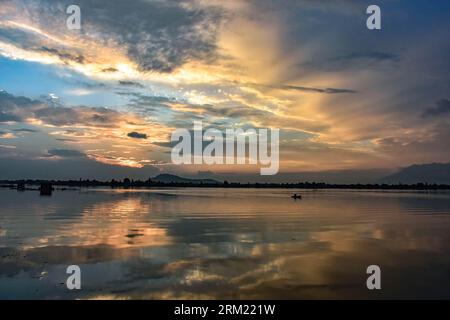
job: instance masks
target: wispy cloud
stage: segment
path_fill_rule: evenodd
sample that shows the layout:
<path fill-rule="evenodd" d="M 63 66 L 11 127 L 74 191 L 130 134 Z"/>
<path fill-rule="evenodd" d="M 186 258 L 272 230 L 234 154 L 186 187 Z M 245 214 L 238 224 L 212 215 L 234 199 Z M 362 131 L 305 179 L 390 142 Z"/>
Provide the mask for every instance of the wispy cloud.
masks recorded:
<path fill-rule="evenodd" d="M 81 158 L 86 157 L 86 154 L 77 150 L 61 149 L 51 149 L 53 150 L 48 150 L 48 154 L 52 156 L 55 156 L 65 158 Z"/>
<path fill-rule="evenodd" d="M 357 91 L 355 90 L 350 89 L 334 88 L 320 88 L 303 86 L 291 85 L 272 85 L 254 84 L 250 84 L 250 85 L 258 87 L 258 86 L 263 87 L 284 90 L 293 90 L 303 92 L 323 93 L 330 94 L 352 93 L 357 93 Z"/>

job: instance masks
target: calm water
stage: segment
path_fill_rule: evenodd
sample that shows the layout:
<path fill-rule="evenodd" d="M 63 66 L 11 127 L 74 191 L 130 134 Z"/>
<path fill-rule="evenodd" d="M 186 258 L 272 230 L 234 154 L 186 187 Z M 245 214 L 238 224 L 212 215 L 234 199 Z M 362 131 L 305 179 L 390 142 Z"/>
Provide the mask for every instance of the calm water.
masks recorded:
<path fill-rule="evenodd" d="M 57 191 L 50 197 L 40 197 L 37 192 L 0 191 L 0 298 L 55 299 L 59 298 L 170 299 L 224 299 L 371 298 L 450 298 L 450 193 L 346 191 L 300 191 L 304 199 L 295 201 L 289 197 L 295 190 L 170 189 L 149 191 L 96 189 L 77 191 Z M 366 289 L 366 268 L 373 263 L 382 268 L 382 290 L 374 292 Z M 69 291 L 66 287 L 66 267 L 73 264 L 80 265 L 82 272 L 82 291 Z"/>

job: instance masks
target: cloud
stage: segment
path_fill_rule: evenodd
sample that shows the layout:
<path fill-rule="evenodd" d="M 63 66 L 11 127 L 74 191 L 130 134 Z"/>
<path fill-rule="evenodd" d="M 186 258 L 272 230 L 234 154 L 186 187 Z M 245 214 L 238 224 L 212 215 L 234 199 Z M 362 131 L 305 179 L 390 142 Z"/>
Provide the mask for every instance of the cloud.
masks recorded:
<path fill-rule="evenodd" d="M 102 0 L 78 0 L 77 5 L 81 7 L 82 23 L 81 33 L 75 34 L 62 25 L 66 16 L 65 9 L 74 2 L 67 0 L 56 2 L 52 0 L 22 1 L 6 1 L 12 5 L 3 7 L 4 12 L 0 11 L 0 18 L 21 17 L 26 24 L 8 24 L 0 28 L 4 41 L 24 49 L 44 53 L 55 57 L 65 63 L 71 62 L 79 64 L 84 64 L 101 58 L 89 54 L 94 45 L 116 48 L 134 62 L 141 71 L 171 72 L 191 60 L 209 60 L 215 55 L 217 36 L 221 15 L 217 9 L 195 6 L 190 2 L 137 0 L 129 2 Z M 103 72 L 116 72 L 116 68 L 112 66 L 103 68 Z M 66 41 L 69 36 L 76 38 L 76 42 Z"/>
<path fill-rule="evenodd" d="M 137 82 L 131 81 L 121 81 L 123 80 L 119 81 L 119 83 L 121 86 L 130 87 L 144 88 L 145 87 L 141 84 Z"/>
<path fill-rule="evenodd" d="M 14 129 L 13 131 L 21 133 L 33 133 L 38 132 L 38 130 L 25 128 L 21 128 L 17 129 Z"/>
<path fill-rule="evenodd" d="M 323 88 L 306 86 L 288 85 L 265 84 L 251 83 L 244 84 L 244 85 L 257 88 L 266 88 L 282 90 L 290 90 L 303 92 L 320 93 L 330 94 L 353 93 L 357 93 L 357 91 L 351 89 L 339 88 Z"/>
<path fill-rule="evenodd" d="M 383 52 L 374 51 L 370 52 L 353 52 L 349 54 L 335 58 L 334 60 L 340 61 L 357 60 L 362 59 L 366 60 L 385 61 L 399 61 L 400 59 L 400 55 L 392 53 L 387 52 Z"/>
<path fill-rule="evenodd" d="M 123 115 L 116 111 L 104 108 L 84 107 L 76 107 L 72 108 L 60 107 L 48 107 L 39 109 L 34 112 L 34 117 L 46 123 L 57 126 L 84 125 L 94 127 L 116 127 L 121 119 L 122 120 Z"/>
<path fill-rule="evenodd" d="M 0 138 L 5 139 L 12 139 L 17 137 L 12 133 L 10 132 L 6 132 L 0 131 Z"/>
<path fill-rule="evenodd" d="M 433 117 L 443 115 L 450 114 L 450 100 L 446 99 L 442 99 L 437 102 L 436 101 L 436 106 L 431 108 L 426 109 L 422 114 L 422 118 Z"/>
<path fill-rule="evenodd" d="M 395 66 L 402 61 L 402 56 L 398 54 L 394 53 L 379 51 L 370 51 L 366 52 L 351 52 L 347 54 L 333 57 L 324 56 L 322 57 L 312 57 L 309 61 L 301 63 L 301 67 L 307 68 L 311 71 L 325 70 L 326 71 L 343 71 L 367 69 L 375 69 L 383 67 Z M 346 48 L 346 50 L 351 50 L 354 48 Z"/>
<path fill-rule="evenodd" d="M 147 134 L 143 133 L 133 132 L 131 132 L 127 134 L 127 136 L 132 138 L 139 139 L 146 139 L 148 138 Z"/>
<path fill-rule="evenodd" d="M 101 70 L 102 72 L 107 73 L 114 73 L 118 71 L 118 69 L 111 67 L 107 68 L 105 68 Z"/>
<path fill-rule="evenodd" d="M 214 12 L 192 8 L 173 1 L 166 2 L 137 0 L 129 3 L 116 2 L 112 4 L 109 0 L 94 1 L 80 1 L 80 7 L 89 6 L 88 13 L 85 17 L 89 28 L 104 33 L 104 39 L 114 39 L 119 45 L 127 48 L 127 53 L 139 66 L 141 70 L 148 71 L 170 72 L 192 59 L 209 59 L 216 49 L 215 39 L 218 15 Z"/>
<path fill-rule="evenodd" d="M 5 122 L 17 122 L 21 121 L 20 117 L 18 117 L 14 115 L 8 114 L 2 111 L 0 111 L 0 123 Z"/>
<path fill-rule="evenodd" d="M 356 93 L 357 91 L 349 89 L 331 88 L 318 88 L 310 87 L 298 86 L 286 85 L 282 85 L 280 86 L 272 86 L 270 87 L 286 90 L 294 90 L 308 92 L 325 93 L 330 94 L 351 93 Z"/>
<path fill-rule="evenodd" d="M 86 154 L 77 150 L 61 149 L 51 149 L 53 150 L 48 150 L 48 154 L 52 156 L 55 156 L 63 158 L 82 158 L 86 157 Z"/>
<path fill-rule="evenodd" d="M 101 127 L 105 128 L 118 126 L 122 123 L 127 121 L 127 116 L 114 110 L 101 107 L 91 107 L 81 106 L 69 108 L 57 104 L 52 105 L 47 101 L 36 100 L 25 97 L 17 96 L 12 95 L 6 92 L 0 92 L 0 122 L 14 121 L 15 122 L 29 122 L 38 121 L 55 126 L 73 126 L 80 125 L 94 127 Z"/>
<path fill-rule="evenodd" d="M 39 101 L 34 100 L 24 97 L 17 97 L 10 94 L 4 91 L 0 91 L 0 122 L 20 122 L 25 119 L 25 115 L 31 108 L 36 107 L 40 105 Z"/>
<path fill-rule="evenodd" d="M 282 128 L 285 130 L 299 130 L 311 132 L 323 131 L 327 129 L 327 125 L 324 123 L 320 123 L 315 121 L 302 118 L 292 117 L 280 114 L 276 114 L 273 112 L 250 107 L 243 105 L 236 105 L 229 107 L 221 107 L 209 105 L 203 105 L 201 106 L 197 106 L 197 109 L 202 110 L 209 116 L 219 117 L 232 122 L 235 120 L 245 121 L 248 123 L 258 127 L 265 127 Z M 224 125 L 228 125 L 226 121 Z"/>
<path fill-rule="evenodd" d="M 0 144 L 0 148 L 11 149 L 16 149 L 16 146 L 10 145 L 6 145 Z"/>
<path fill-rule="evenodd" d="M 191 128 L 194 120 L 201 120 L 213 123 L 214 125 L 224 127 L 229 126 L 238 121 L 245 121 L 254 126 L 267 127 L 276 127 L 286 129 L 302 130 L 315 132 L 328 129 L 326 124 L 303 118 L 299 118 L 288 115 L 278 114 L 269 110 L 258 109 L 241 101 L 227 101 L 216 104 L 197 104 L 184 100 L 157 96 L 153 96 L 132 92 L 124 92 L 118 94 L 131 97 L 130 104 L 136 110 L 140 110 L 146 114 L 151 113 L 171 113 L 171 118 L 166 123 L 168 126 L 180 128 Z M 331 90 L 338 90 L 347 91 L 346 89 L 328 89 Z"/>
<path fill-rule="evenodd" d="M 80 106 L 72 107 L 66 106 L 59 102 L 55 103 L 51 101 L 30 99 L 30 98 L 14 96 L 6 92 L 0 92 L 0 111 L 5 113 L 9 117 L 14 117 L 20 122 L 30 124 L 41 129 L 41 133 L 34 141 L 33 145 L 25 145 L 21 144 L 32 137 L 17 136 L 18 148 L 16 153 L 26 158 L 37 158 L 42 157 L 42 148 L 49 148 L 47 156 L 70 157 L 80 157 L 84 154 L 66 150 L 73 150 L 74 146 L 92 160 L 117 165 L 136 167 L 143 167 L 150 163 L 148 152 L 153 148 L 148 145 L 144 146 L 140 143 L 130 144 L 128 138 L 147 139 L 151 137 L 157 141 L 167 139 L 171 129 L 161 124 L 133 113 L 117 111 L 109 108 Z"/>
<path fill-rule="evenodd" d="M 87 89 L 107 89 L 108 87 L 105 83 L 99 82 L 78 81 L 73 82 L 69 81 L 66 80 L 66 82 L 72 85 L 79 86 L 80 86 Z"/>
<path fill-rule="evenodd" d="M 66 62 L 70 62 L 70 61 L 82 64 L 85 62 L 85 57 L 80 54 L 76 55 L 75 55 L 71 53 L 65 52 L 55 48 L 49 48 L 44 46 L 37 50 L 35 51 L 40 51 L 49 53 L 58 57 L 61 61 Z"/>
<path fill-rule="evenodd" d="M 404 165 L 402 166 L 421 163 L 446 162 L 450 159 L 450 150 L 448 147 L 448 140 L 450 136 L 450 127 L 449 123 L 444 121 L 443 123 L 434 124 L 423 132 L 422 136 L 418 133 L 413 133 L 408 136 L 393 136 L 380 139 L 376 141 L 378 152 L 388 155 L 385 160 L 386 163 L 393 160 L 396 163 L 401 163 Z"/>

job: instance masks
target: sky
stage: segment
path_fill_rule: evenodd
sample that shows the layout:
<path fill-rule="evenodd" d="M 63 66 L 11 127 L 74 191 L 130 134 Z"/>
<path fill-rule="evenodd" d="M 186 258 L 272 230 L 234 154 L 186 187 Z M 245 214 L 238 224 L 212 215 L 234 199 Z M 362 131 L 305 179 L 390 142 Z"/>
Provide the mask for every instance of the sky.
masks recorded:
<path fill-rule="evenodd" d="M 446 1 L 393 0 L 377 1 L 353 0 L 236 0 L 230 1 L 208 0 L 79 0 L 75 1 L 31 0 L 0 0 L 0 179 L 41 178 L 48 179 L 93 178 L 104 179 L 129 177 L 145 179 L 161 173 L 255 181 L 285 181 L 304 178 L 326 180 L 366 181 L 411 164 L 449 162 L 450 114 L 450 3 Z M 175 165 L 171 162 L 171 133 L 180 128 L 192 129 L 195 120 L 213 128 L 264 128 L 280 130 L 280 170 L 277 176 L 261 178 L 259 169 L 251 165 Z M 366 8 L 371 4 L 380 5 L 382 17 L 382 30 L 368 30 Z M 81 8 L 81 30 L 68 30 L 66 8 L 75 3 Z"/>

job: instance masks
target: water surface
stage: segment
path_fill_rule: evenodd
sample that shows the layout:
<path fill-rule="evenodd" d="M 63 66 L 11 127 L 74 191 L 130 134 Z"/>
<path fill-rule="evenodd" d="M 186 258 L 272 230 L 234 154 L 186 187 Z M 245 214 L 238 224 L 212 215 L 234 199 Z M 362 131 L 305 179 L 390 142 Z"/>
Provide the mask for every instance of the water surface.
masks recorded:
<path fill-rule="evenodd" d="M 231 299 L 406 298 L 450 298 L 450 192 L 400 192 L 325 190 L 241 189 L 189 189 L 137 190 L 85 189 L 78 191 L 55 191 L 51 197 L 42 197 L 31 191 L 0 190 L 0 299 L 24 298 L 29 299 Z M 366 287 L 366 267 L 374 263 L 382 268 L 382 290 L 370 292 Z M 69 291 L 66 286 L 66 268 L 70 265 L 79 265 L 82 271 L 82 291 Z M 290 199 L 292 192 L 302 193 L 303 200 Z"/>

